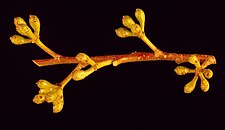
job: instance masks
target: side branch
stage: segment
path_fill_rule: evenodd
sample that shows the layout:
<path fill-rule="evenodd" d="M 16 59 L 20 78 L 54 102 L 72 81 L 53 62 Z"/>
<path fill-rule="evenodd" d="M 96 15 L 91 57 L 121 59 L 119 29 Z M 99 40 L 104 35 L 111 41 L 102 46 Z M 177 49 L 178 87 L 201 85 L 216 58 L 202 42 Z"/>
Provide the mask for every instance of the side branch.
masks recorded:
<path fill-rule="evenodd" d="M 192 55 L 195 55 L 199 60 L 205 67 L 211 64 L 216 64 L 216 60 L 214 56 L 213 55 L 195 54 L 185 54 L 169 53 L 163 52 L 164 56 L 162 57 L 156 57 L 154 53 L 150 52 L 135 52 L 128 54 L 114 55 L 98 56 L 94 56 L 90 58 L 96 62 L 99 62 L 107 60 L 111 60 L 113 61 L 113 65 L 116 66 L 123 63 L 133 62 L 152 61 L 161 61 L 159 60 L 168 61 L 173 61 L 177 63 L 178 64 L 186 62 L 188 62 L 188 58 Z M 79 62 L 77 61 L 75 56 L 73 57 L 61 56 L 58 58 L 43 59 L 33 60 L 33 61 L 36 65 L 40 67 L 45 66 L 63 64 L 78 64 Z"/>

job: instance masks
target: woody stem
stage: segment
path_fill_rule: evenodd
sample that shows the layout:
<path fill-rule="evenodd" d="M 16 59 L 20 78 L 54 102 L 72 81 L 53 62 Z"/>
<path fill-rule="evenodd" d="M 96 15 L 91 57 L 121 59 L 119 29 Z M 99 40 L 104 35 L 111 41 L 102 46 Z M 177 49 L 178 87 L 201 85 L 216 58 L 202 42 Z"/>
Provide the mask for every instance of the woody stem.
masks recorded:
<path fill-rule="evenodd" d="M 156 57 L 154 53 L 150 52 L 135 52 L 128 54 L 114 55 L 96 56 L 90 58 L 96 62 L 98 62 L 107 60 L 111 60 L 115 63 L 112 64 L 115 66 L 124 63 L 133 62 L 152 61 L 173 61 L 177 63 L 178 64 L 186 62 L 188 62 L 188 58 L 193 54 L 184 54 L 171 53 L 163 52 L 164 57 Z M 45 66 L 61 64 L 77 64 L 78 62 L 75 57 L 60 56 L 58 59 L 53 58 L 47 59 L 43 59 L 33 60 L 33 61 L 36 65 L 40 67 Z M 196 54 L 195 55 L 201 63 L 202 61 L 205 67 L 211 64 L 216 64 L 216 60 L 214 56 L 212 55 Z"/>

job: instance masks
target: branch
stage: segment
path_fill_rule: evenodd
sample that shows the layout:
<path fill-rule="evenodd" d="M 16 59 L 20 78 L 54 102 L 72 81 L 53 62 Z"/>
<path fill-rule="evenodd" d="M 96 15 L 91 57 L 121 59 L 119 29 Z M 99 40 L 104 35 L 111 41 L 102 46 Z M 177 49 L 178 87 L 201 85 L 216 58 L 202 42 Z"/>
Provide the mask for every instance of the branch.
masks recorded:
<path fill-rule="evenodd" d="M 216 64 L 216 60 L 214 56 L 213 55 L 195 54 L 186 54 L 168 53 L 164 52 L 162 53 L 166 56 L 164 57 L 155 57 L 155 54 L 151 52 L 135 52 L 128 54 L 114 55 L 96 56 L 90 57 L 96 62 L 98 62 L 107 60 L 111 60 L 113 61 L 113 65 L 116 66 L 123 63 L 133 62 L 152 61 L 164 61 L 162 60 L 169 61 L 173 61 L 177 63 L 178 64 L 186 62 L 188 62 L 188 58 L 192 55 L 194 55 L 199 59 L 201 63 L 203 62 L 207 66 L 211 64 Z M 43 59 L 33 60 L 33 61 L 36 65 L 40 67 L 52 65 L 65 64 L 76 64 L 80 63 L 76 60 L 76 57 L 73 57 L 61 56 L 58 58 Z"/>
<path fill-rule="evenodd" d="M 39 47 L 44 51 L 49 54 L 52 58 L 48 59 L 44 59 L 32 60 L 36 65 L 40 67 L 45 66 L 63 64 L 78 64 L 71 73 L 67 75 L 65 79 L 60 82 L 61 83 L 52 84 L 46 80 L 40 79 L 36 84 L 40 89 L 37 95 L 33 98 L 33 102 L 40 104 L 45 101 L 53 104 L 53 112 L 57 113 L 61 111 L 64 105 L 63 90 L 66 84 L 72 79 L 76 81 L 82 80 L 94 72 L 103 67 L 111 65 L 116 66 L 125 63 L 133 62 L 152 61 L 172 61 L 178 64 L 188 62 L 194 65 L 196 69 L 190 69 L 186 67 L 182 66 L 177 66 L 174 70 L 177 75 L 184 75 L 190 73 L 194 73 L 193 79 L 184 86 L 184 93 L 191 93 L 194 89 L 196 85 L 198 78 L 200 78 L 201 82 L 200 88 L 205 92 L 209 90 L 209 83 L 207 79 L 211 78 L 213 76 L 213 72 L 209 69 L 206 69 L 206 67 L 212 64 L 216 64 L 216 59 L 213 55 L 197 54 L 184 54 L 170 53 L 162 51 L 153 44 L 146 36 L 144 31 L 145 21 L 145 16 L 144 12 L 140 9 L 136 9 L 135 16 L 139 22 L 139 24 L 135 23 L 131 17 L 127 15 L 123 16 L 122 22 L 125 27 L 121 27 L 115 30 L 116 34 L 121 38 L 132 37 L 136 37 L 141 39 L 153 52 L 135 52 L 128 54 L 115 55 L 95 56 L 90 57 L 84 53 L 79 53 L 75 56 L 70 57 L 61 55 L 58 54 L 43 44 L 39 38 L 40 26 L 40 22 L 37 16 L 30 14 L 29 23 L 33 30 L 33 32 L 23 19 L 21 17 L 17 17 L 13 20 L 16 27 L 17 32 L 25 37 L 18 35 L 13 35 L 10 39 L 13 44 L 20 45 L 30 43 L 36 44 Z M 83 69 L 87 66 L 91 66 L 87 69 Z"/>

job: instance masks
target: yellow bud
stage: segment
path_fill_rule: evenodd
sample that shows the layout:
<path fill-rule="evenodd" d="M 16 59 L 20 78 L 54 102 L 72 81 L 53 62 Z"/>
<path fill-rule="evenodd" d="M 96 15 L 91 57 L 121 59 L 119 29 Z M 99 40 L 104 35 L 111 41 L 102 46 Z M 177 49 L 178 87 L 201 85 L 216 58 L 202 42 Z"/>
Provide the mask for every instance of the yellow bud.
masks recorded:
<path fill-rule="evenodd" d="M 40 104 L 44 102 L 45 100 L 45 95 L 43 94 L 39 94 L 35 95 L 35 97 L 33 98 L 33 102 L 37 104 Z"/>
<path fill-rule="evenodd" d="M 128 28 L 131 28 L 132 25 L 135 24 L 135 23 L 131 17 L 126 15 L 127 16 L 123 16 L 122 21 L 123 25 Z"/>
<path fill-rule="evenodd" d="M 17 32 L 21 34 L 22 35 L 26 36 L 32 39 L 35 37 L 35 36 L 29 27 L 25 24 L 20 24 L 16 26 L 16 28 Z"/>
<path fill-rule="evenodd" d="M 26 22 L 20 17 L 16 17 L 15 19 L 14 17 L 14 22 L 15 26 L 19 26 L 17 25 L 22 24 L 26 25 Z"/>
<path fill-rule="evenodd" d="M 62 89 L 60 89 L 57 97 L 53 102 L 53 113 L 57 113 L 61 111 L 63 109 L 64 101 Z"/>
<path fill-rule="evenodd" d="M 89 56 L 84 53 L 78 53 L 76 57 L 76 58 L 78 61 L 79 62 L 83 63 L 87 63 L 93 66 L 94 64 L 95 66 L 95 63 Z"/>
<path fill-rule="evenodd" d="M 205 77 L 209 79 L 213 76 L 213 72 L 209 69 L 203 69 L 203 71 L 202 71 Z"/>
<path fill-rule="evenodd" d="M 56 100 L 53 102 L 55 105 L 53 105 L 53 113 L 57 113 L 61 111 L 63 109 L 64 101 L 62 100 Z M 56 102 L 57 102 L 58 103 L 56 103 Z M 55 103 L 54 103 L 54 102 L 55 102 Z"/>
<path fill-rule="evenodd" d="M 34 30 L 35 35 L 39 36 L 40 28 L 40 22 L 37 16 L 33 15 L 28 16 L 30 17 L 29 20 L 29 22 L 31 26 Z"/>
<path fill-rule="evenodd" d="M 205 79 L 206 80 L 201 80 L 201 87 L 202 91 L 207 92 L 209 89 L 209 82 Z"/>
<path fill-rule="evenodd" d="M 202 91 L 207 92 L 209 89 L 209 83 L 205 77 L 204 77 L 202 73 L 199 74 L 201 81 L 201 87 Z"/>
<path fill-rule="evenodd" d="M 58 90 L 54 91 L 55 90 L 52 91 L 47 93 L 46 96 L 46 100 L 45 98 L 46 102 L 51 103 L 52 102 L 57 98 L 58 94 L 56 91 Z"/>
<path fill-rule="evenodd" d="M 194 76 L 194 77 L 190 82 L 185 85 L 184 90 L 185 93 L 191 93 L 194 89 L 195 88 L 198 77 L 199 76 Z"/>
<path fill-rule="evenodd" d="M 117 35 L 118 36 L 122 38 L 130 37 L 131 36 L 135 36 L 133 33 L 128 30 L 124 28 L 121 27 L 115 30 L 115 31 Z"/>
<path fill-rule="evenodd" d="M 90 68 L 86 70 L 79 70 L 75 71 L 73 75 L 73 79 L 76 81 L 82 80 L 83 79 L 95 71 L 94 68 L 90 67 L 92 68 Z"/>
<path fill-rule="evenodd" d="M 41 79 L 36 83 L 39 88 L 57 88 L 57 86 L 52 84 L 46 80 Z"/>
<path fill-rule="evenodd" d="M 200 63 L 198 59 L 195 55 L 191 55 L 188 59 L 188 62 L 195 65 L 196 67 L 200 67 Z"/>
<path fill-rule="evenodd" d="M 11 42 L 15 44 L 16 45 L 20 45 L 28 43 L 31 43 L 33 41 L 30 39 L 28 39 L 18 35 L 14 35 L 10 37 Z"/>
<path fill-rule="evenodd" d="M 141 28 L 140 25 L 136 24 L 133 24 L 131 27 L 131 32 L 136 35 L 136 36 L 140 38 L 144 36 L 144 33 L 143 33 Z"/>
<path fill-rule="evenodd" d="M 39 91 L 39 93 L 45 94 L 52 91 L 54 88 L 41 88 Z"/>
<path fill-rule="evenodd" d="M 135 14 L 135 16 L 139 22 L 141 27 L 142 31 L 144 31 L 145 20 L 145 16 L 144 11 L 138 8 L 137 7 Z"/>
<path fill-rule="evenodd" d="M 107 60 L 99 62 L 94 66 L 92 67 L 96 70 L 101 68 L 112 64 L 113 62 L 113 60 Z"/>
<path fill-rule="evenodd" d="M 175 71 L 177 75 L 184 75 L 191 72 L 191 69 L 188 68 L 183 66 L 178 66 L 173 70 Z"/>
<path fill-rule="evenodd" d="M 57 89 L 52 89 L 54 90 L 47 92 L 49 93 L 46 93 L 45 97 L 45 101 L 49 103 L 55 101 L 55 99 L 56 99 L 58 95 L 57 91 L 59 90 Z"/>

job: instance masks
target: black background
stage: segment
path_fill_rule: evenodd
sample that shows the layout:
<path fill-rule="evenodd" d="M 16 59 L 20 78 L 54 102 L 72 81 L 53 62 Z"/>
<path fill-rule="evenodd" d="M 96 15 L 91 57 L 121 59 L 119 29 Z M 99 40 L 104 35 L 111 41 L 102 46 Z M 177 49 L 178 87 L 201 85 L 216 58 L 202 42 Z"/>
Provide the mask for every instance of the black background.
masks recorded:
<path fill-rule="evenodd" d="M 1 117 L 1 127 L 6 126 L 6 129 L 16 128 L 31 129 L 75 129 L 90 130 L 94 129 L 115 130 L 121 129 L 126 130 L 136 129 L 138 130 L 161 129 L 223 129 L 225 114 L 224 54 L 224 19 L 224 11 L 221 3 L 203 1 L 193 2 L 189 1 L 171 0 L 167 1 L 159 0 L 133 1 L 129 0 L 113 1 L 85 1 L 79 0 L 73 1 L 31 1 L 9 1 L 6 3 L 1 3 L 0 26 L 1 87 Z M 209 81 L 211 86 L 209 91 L 205 93 L 201 91 L 199 80 L 193 93 L 187 95 L 183 91 L 183 86 L 192 79 L 193 75 L 178 76 L 173 71 L 177 64 L 173 62 L 163 61 L 134 63 L 124 64 L 117 67 L 109 66 L 102 69 L 89 76 L 84 80 L 78 82 L 72 81 L 64 88 L 64 100 L 65 102 L 63 110 L 57 114 L 52 114 L 52 104 L 45 103 L 38 105 L 32 102 L 33 97 L 38 93 L 38 89 L 35 83 L 40 79 L 45 79 L 53 83 L 59 82 L 65 78 L 73 69 L 76 65 L 63 65 L 43 67 L 37 67 L 32 61 L 33 59 L 50 58 L 50 56 L 34 45 L 15 46 L 10 42 L 9 37 L 17 33 L 13 23 L 13 18 L 19 16 L 23 18 L 27 21 L 30 14 L 34 14 L 38 16 L 41 22 L 41 40 L 49 47 L 58 53 L 68 56 L 74 56 L 80 52 L 84 52 L 91 56 L 96 55 L 119 54 L 130 53 L 136 51 L 151 51 L 140 39 L 134 38 L 129 38 L 121 39 L 115 35 L 115 29 L 122 26 L 121 19 L 123 15 L 128 14 L 134 18 L 134 13 L 136 8 L 140 8 L 144 10 L 146 15 L 146 24 L 145 28 L 146 34 L 153 43 L 162 50 L 169 52 L 184 53 L 211 54 L 215 56 L 217 60 L 217 64 L 208 67 L 213 70 L 214 75 Z M 186 64 L 189 68 L 194 66 Z"/>

